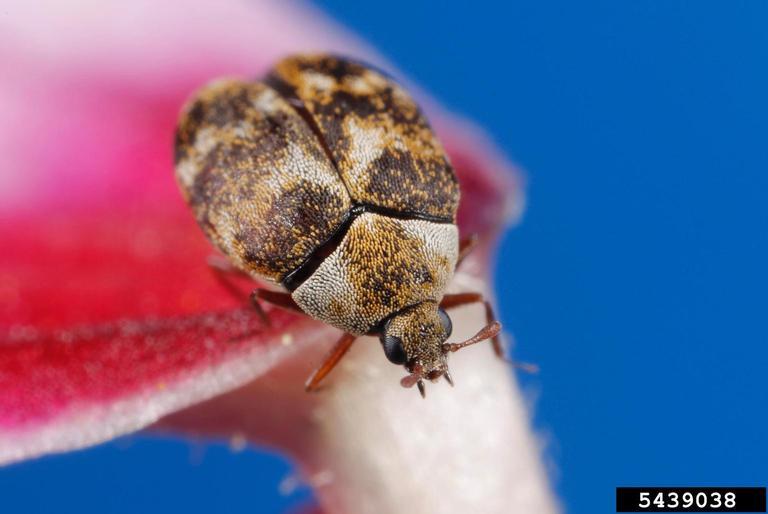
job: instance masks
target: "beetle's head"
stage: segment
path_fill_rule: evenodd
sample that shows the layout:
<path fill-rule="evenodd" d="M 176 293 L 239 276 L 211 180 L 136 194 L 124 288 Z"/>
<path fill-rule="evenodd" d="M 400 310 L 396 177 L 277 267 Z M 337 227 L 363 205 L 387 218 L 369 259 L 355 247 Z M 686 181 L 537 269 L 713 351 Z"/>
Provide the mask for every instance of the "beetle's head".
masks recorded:
<path fill-rule="evenodd" d="M 386 356 L 391 363 L 404 365 L 409 373 L 400 383 L 405 387 L 412 387 L 417 384 L 421 396 L 425 395 L 424 379 L 435 382 L 442 376 L 453 386 L 447 363 L 447 354 L 463 347 L 495 336 L 501 328 L 497 321 L 489 325 L 472 338 L 464 342 L 451 344 L 445 342 L 452 332 L 452 324 L 448 314 L 434 302 L 427 301 L 408 308 L 390 317 L 382 327 L 380 338 Z"/>

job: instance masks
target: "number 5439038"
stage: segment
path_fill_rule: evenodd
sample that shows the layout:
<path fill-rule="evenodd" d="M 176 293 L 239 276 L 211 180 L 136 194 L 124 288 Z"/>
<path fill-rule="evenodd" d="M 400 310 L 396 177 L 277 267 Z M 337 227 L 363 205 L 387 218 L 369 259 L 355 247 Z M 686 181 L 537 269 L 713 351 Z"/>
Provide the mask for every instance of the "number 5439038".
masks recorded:
<path fill-rule="evenodd" d="M 699 492 L 695 493 L 689 492 L 680 493 L 673 491 L 667 491 L 665 492 L 658 492 L 654 494 L 650 492 L 640 492 L 640 501 L 638 505 L 641 508 L 646 508 L 655 507 L 659 509 L 669 509 L 688 508 L 705 509 L 710 508 L 717 509 L 723 507 L 730 508 L 734 508 L 736 504 L 736 495 L 732 492 L 720 493 L 722 492 Z"/>

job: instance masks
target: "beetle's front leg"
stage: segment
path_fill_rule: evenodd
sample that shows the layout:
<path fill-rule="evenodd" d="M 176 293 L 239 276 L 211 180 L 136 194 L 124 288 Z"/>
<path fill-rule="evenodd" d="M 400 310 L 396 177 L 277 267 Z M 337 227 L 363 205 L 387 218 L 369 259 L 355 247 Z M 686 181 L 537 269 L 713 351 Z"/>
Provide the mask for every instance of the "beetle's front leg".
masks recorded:
<path fill-rule="evenodd" d="M 305 390 L 309 392 L 317 390 L 321 382 L 334 368 L 351 347 L 352 343 L 356 340 L 357 336 L 346 332 L 336 343 L 330 351 L 325 357 L 323 363 L 310 375 L 305 384 Z"/>
<path fill-rule="evenodd" d="M 357 336 L 346 332 L 336 343 L 330 351 L 325 357 L 323 362 L 310 376 L 305 383 L 305 390 L 309 392 L 317 390 L 321 382 L 333 369 L 347 352 L 355 340 Z M 305 314 L 288 293 L 263 289 L 260 288 L 253 291 L 250 297 L 253 304 L 259 308 L 258 300 L 263 300 L 276 306 L 290 311 Z"/>
<path fill-rule="evenodd" d="M 336 343 L 330 351 L 325 357 L 323 362 L 310 376 L 305 383 L 305 390 L 309 392 L 317 390 L 321 382 L 334 368 L 347 352 L 355 340 L 357 336 L 346 332 Z M 263 300 L 280 308 L 294 312 L 305 314 L 303 310 L 299 307 L 288 293 L 258 288 L 251 293 L 250 298 L 252 303 L 257 309 L 261 310 L 258 300 Z"/>

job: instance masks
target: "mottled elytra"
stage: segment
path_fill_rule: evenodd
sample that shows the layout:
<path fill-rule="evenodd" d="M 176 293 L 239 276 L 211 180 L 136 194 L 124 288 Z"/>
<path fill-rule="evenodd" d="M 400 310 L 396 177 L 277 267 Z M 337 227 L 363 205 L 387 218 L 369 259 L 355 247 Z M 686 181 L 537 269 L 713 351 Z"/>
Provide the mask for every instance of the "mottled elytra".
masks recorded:
<path fill-rule="evenodd" d="M 183 109 L 175 140 L 176 176 L 184 196 L 209 239 L 232 260 L 235 269 L 272 282 L 277 290 L 256 289 L 251 297 L 260 313 L 259 300 L 297 311 L 342 329 L 345 333 L 305 386 L 315 390 L 360 334 L 379 335 L 387 360 L 405 366 L 409 373 L 401 382 L 406 388 L 415 385 L 424 396 L 424 378 L 433 381 L 442 376 L 452 384 L 447 365 L 447 353 L 490 337 L 499 356 L 498 325 L 487 302 L 477 293 L 444 295 L 457 265 L 475 243 L 473 237 L 460 242 L 455 222 L 460 192 L 454 171 L 419 107 L 397 83 L 374 68 L 352 60 L 328 55 L 298 55 L 281 60 L 262 81 L 219 80 L 203 88 Z M 445 343 L 453 328 L 446 309 L 474 302 L 485 303 L 488 323 L 475 337 L 462 343 Z"/>

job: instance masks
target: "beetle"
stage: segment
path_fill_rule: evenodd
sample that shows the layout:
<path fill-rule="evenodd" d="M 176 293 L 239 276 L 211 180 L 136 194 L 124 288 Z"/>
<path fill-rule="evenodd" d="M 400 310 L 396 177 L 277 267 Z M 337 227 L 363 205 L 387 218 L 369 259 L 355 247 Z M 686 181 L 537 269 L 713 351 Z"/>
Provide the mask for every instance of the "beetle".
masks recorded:
<path fill-rule="evenodd" d="M 453 386 L 446 354 L 489 338 L 500 357 L 499 325 L 488 302 L 478 293 L 444 294 L 456 267 L 477 242 L 473 236 L 459 241 L 456 217 L 460 194 L 459 184 L 445 152 L 416 102 L 389 76 L 367 64 L 344 57 L 322 54 L 289 56 L 278 62 L 261 81 L 219 80 L 204 87 L 183 107 L 175 137 L 175 171 L 183 195 L 207 237 L 246 275 L 271 282 L 275 289 L 256 289 L 250 297 L 263 317 L 260 300 L 308 315 L 346 332 L 304 385 L 314 391 L 360 335 L 378 335 L 387 359 L 409 371 L 400 384 L 425 392 L 424 379 L 435 381 L 442 376 Z M 447 343 L 453 328 L 447 309 L 475 302 L 485 304 L 487 323 L 475 336 L 461 343 Z"/>

